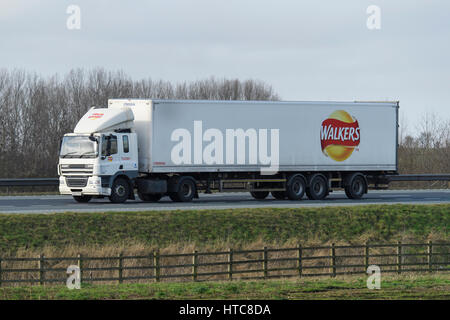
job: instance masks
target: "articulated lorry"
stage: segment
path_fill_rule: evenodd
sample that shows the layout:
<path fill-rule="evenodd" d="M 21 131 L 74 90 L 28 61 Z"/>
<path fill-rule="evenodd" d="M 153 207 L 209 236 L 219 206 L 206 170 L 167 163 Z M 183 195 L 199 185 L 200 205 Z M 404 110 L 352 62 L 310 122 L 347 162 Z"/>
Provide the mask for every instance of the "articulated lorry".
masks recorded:
<path fill-rule="evenodd" d="M 308 102 L 252 101 L 162 100 L 128 99 L 109 99 L 107 107 L 92 107 L 77 124 L 73 133 L 65 134 L 62 140 L 58 168 L 60 194 L 71 195 L 77 202 L 87 202 L 93 198 L 108 197 L 112 202 L 121 203 L 138 195 L 142 201 L 157 201 L 166 195 L 174 201 L 185 202 L 192 201 L 201 192 L 250 192 L 255 199 L 264 199 L 270 194 L 277 199 L 301 200 L 305 195 L 310 199 L 320 200 L 336 189 L 343 189 L 350 199 L 359 199 L 371 188 L 386 188 L 384 177 L 397 174 L 398 118 L 399 102 Z"/>

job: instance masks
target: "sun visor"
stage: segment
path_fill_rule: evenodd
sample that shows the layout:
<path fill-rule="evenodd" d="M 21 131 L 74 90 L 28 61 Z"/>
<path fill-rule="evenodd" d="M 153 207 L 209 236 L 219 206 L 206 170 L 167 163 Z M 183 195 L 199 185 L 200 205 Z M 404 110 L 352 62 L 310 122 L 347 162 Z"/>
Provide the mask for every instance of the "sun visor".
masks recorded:
<path fill-rule="evenodd" d="M 112 109 L 104 108 L 91 108 L 81 119 L 77 124 L 74 130 L 74 133 L 85 133 L 89 134 L 97 132 L 106 132 L 115 130 L 120 129 L 132 129 L 134 117 L 133 113 L 130 108 L 124 107 L 122 108 L 116 108 Z"/>

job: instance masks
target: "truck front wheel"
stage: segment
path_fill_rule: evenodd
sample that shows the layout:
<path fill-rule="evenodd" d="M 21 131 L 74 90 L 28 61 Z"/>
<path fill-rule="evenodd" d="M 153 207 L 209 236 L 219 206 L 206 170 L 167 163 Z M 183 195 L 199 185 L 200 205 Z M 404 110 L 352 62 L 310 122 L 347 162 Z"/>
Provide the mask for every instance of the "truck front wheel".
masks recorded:
<path fill-rule="evenodd" d="M 122 178 L 117 178 L 114 182 L 111 190 L 111 194 L 109 198 L 111 202 L 116 203 L 123 203 L 128 199 L 130 191 L 130 187 L 128 181 Z"/>
<path fill-rule="evenodd" d="M 81 203 L 85 203 L 89 202 L 92 198 L 92 196 L 84 195 L 82 196 L 73 196 L 74 200 L 77 202 Z"/>

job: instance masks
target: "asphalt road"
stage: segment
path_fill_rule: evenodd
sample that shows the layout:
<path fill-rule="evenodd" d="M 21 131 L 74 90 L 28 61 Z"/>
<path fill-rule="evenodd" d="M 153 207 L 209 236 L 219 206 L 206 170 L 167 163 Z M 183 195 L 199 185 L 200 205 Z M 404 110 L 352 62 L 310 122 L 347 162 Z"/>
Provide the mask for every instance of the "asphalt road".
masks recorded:
<path fill-rule="evenodd" d="M 450 190 L 384 190 L 382 191 L 370 191 L 362 200 L 349 200 L 343 192 L 332 192 L 325 200 L 315 201 L 304 199 L 299 201 L 275 200 L 270 196 L 264 200 L 255 200 L 247 193 L 225 193 L 206 195 L 201 193 L 199 198 L 190 203 L 174 203 L 167 196 L 156 203 L 145 203 L 138 200 L 134 201 L 128 201 L 124 204 L 111 204 L 108 199 L 95 199 L 86 204 L 77 203 L 69 196 L 10 196 L 0 197 L 0 213 L 47 213 L 71 211 L 76 212 L 128 211 L 159 210 L 177 210 L 210 209 L 255 208 L 277 207 L 282 208 L 334 206 L 346 206 L 374 204 L 435 204 L 450 203 Z"/>

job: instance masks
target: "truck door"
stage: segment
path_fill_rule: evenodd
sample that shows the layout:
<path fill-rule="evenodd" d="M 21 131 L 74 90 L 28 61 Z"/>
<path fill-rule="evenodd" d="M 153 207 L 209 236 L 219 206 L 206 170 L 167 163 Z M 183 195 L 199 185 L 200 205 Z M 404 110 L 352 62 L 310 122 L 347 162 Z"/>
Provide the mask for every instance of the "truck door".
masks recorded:
<path fill-rule="evenodd" d="M 136 165 L 136 161 L 134 155 L 134 151 L 131 144 L 130 138 L 131 138 L 129 134 L 123 134 L 119 137 L 121 137 L 120 142 L 120 156 L 123 170 L 129 171 L 130 170 L 137 170 Z"/>
<path fill-rule="evenodd" d="M 113 175 L 120 170 L 121 161 L 118 149 L 118 140 L 116 135 L 102 135 L 102 151 L 101 156 L 102 154 L 101 175 Z"/>

